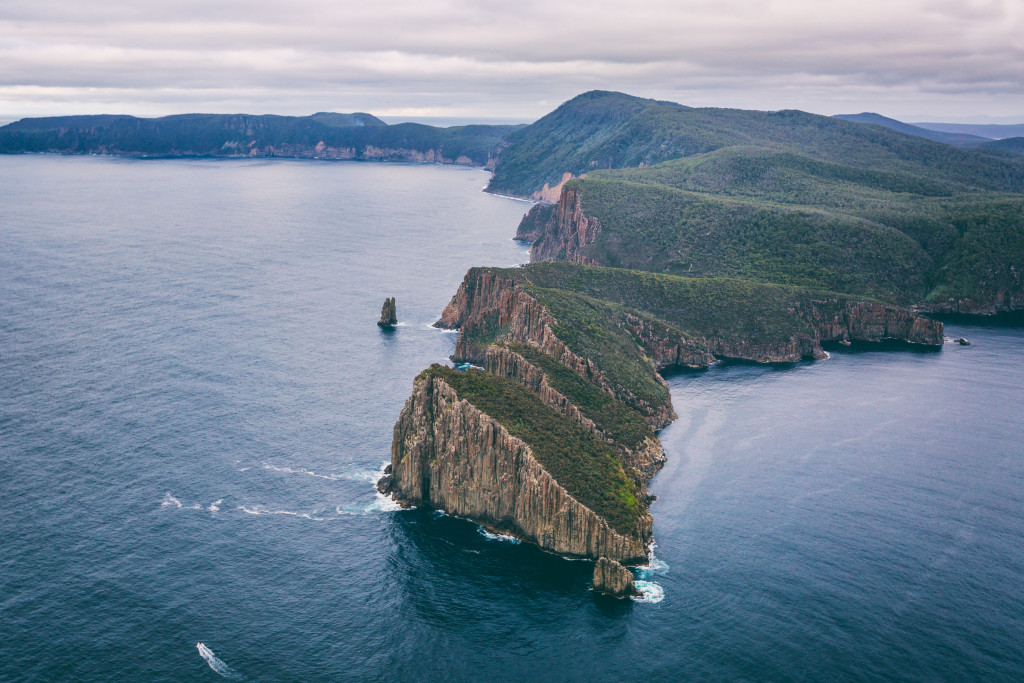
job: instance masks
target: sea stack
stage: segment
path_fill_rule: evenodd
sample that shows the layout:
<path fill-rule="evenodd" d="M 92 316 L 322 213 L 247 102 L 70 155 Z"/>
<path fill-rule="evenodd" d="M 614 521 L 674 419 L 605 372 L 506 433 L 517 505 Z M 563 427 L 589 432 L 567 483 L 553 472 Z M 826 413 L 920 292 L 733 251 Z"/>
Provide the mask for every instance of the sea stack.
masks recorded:
<path fill-rule="evenodd" d="M 385 300 L 381 310 L 381 316 L 378 325 L 382 327 L 393 327 L 397 324 L 396 305 L 396 301 L 394 297 L 388 297 Z"/>
<path fill-rule="evenodd" d="M 593 580 L 593 589 L 598 592 L 617 597 L 635 596 L 640 595 L 640 591 L 636 588 L 632 573 L 620 563 L 606 557 L 600 557 L 595 566 Z"/>

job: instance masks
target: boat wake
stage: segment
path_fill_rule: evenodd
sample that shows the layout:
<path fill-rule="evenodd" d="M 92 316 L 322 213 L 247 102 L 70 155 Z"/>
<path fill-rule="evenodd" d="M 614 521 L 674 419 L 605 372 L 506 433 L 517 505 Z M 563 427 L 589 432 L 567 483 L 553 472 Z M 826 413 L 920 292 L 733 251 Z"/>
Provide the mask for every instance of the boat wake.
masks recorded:
<path fill-rule="evenodd" d="M 242 679 L 241 675 L 236 672 L 222 660 L 217 657 L 203 642 L 197 642 L 197 649 L 200 655 L 207 663 L 212 670 L 223 677 L 235 680 Z"/>

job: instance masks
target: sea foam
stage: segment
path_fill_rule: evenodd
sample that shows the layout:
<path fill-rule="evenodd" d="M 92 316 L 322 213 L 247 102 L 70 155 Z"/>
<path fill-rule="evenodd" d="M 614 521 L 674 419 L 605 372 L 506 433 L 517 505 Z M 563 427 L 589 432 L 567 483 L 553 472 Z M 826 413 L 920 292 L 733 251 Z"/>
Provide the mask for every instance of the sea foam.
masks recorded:
<path fill-rule="evenodd" d="M 632 599 L 637 602 L 651 603 L 654 604 L 661 602 L 664 598 L 664 590 L 659 584 L 638 579 L 635 583 L 637 589 L 641 592 L 641 596 L 634 596 Z"/>

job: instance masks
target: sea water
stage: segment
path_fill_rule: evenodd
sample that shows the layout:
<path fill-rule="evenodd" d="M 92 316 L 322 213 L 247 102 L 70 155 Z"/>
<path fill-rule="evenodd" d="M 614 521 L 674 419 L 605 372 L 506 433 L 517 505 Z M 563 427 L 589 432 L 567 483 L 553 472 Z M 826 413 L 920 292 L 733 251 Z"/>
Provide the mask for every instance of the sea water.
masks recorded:
<path fill-rule="evenodd" d="M 139 160 L 26 156 L 0 159 L 0 680 L 683 680 L 1020 680 L 1024 675 L 1024 422 L 1021 411 L 1024 327 L 948 324 L 946 333 L 973 341 L 926 354 L 893 347 L 834 349 L 830 360 L 781 366 L 725 364 L 669 378 L 678 420 L 661 433 L 670 460 L 652 483 L 656 546 L 650 567 L 636 572 L 646 595 L 636 601 L 604 599 L 589 591 L 591 563 L 566 561 L 426 509 L 400 510 L 372 485 L 390 454 L 392 427 L 420 369 L 450 356 L 456 336 L 430 327 L 471 265 L 513 265 L 529 260 L 525 246 L 509 240 L 527 204 L 481 193 L 488 176 L 480 170 L 415 165 L 269 160 Z M 375 325 L 385 296 L 396 296 L 400 327 L 386 332 Z"/>

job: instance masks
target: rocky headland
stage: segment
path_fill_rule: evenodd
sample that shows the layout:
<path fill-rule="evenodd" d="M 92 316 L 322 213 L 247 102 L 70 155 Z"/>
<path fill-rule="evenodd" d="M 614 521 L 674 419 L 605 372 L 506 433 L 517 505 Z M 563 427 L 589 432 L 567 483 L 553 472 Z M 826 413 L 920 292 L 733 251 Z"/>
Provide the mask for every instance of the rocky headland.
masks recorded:
<path fill-rule="evenodd" d="M 562 555 L 597 560 L 603 557 L 626 565 L 645 563 L 653 534 L 647 483 L 666 459 L 655 432 L 676 418 L 662 371 L 677 368 L 704 368 L 722 358 L 774 363 L 825 357 L 821 342 L 898 340 L 937 347 L 943 341 L 941 324 L 895 306 L 798 288 L 677 277 L 559 262 L 535 263 L 522 268 L 471 268 L 436 326 L 460 330 L 452 360 L 480 367 L 462 371 L 435 365 L 415 379 L 413 391 L 395 426 L 390 469 L 379 488 L 405 504 L 433 506 Z"/>

